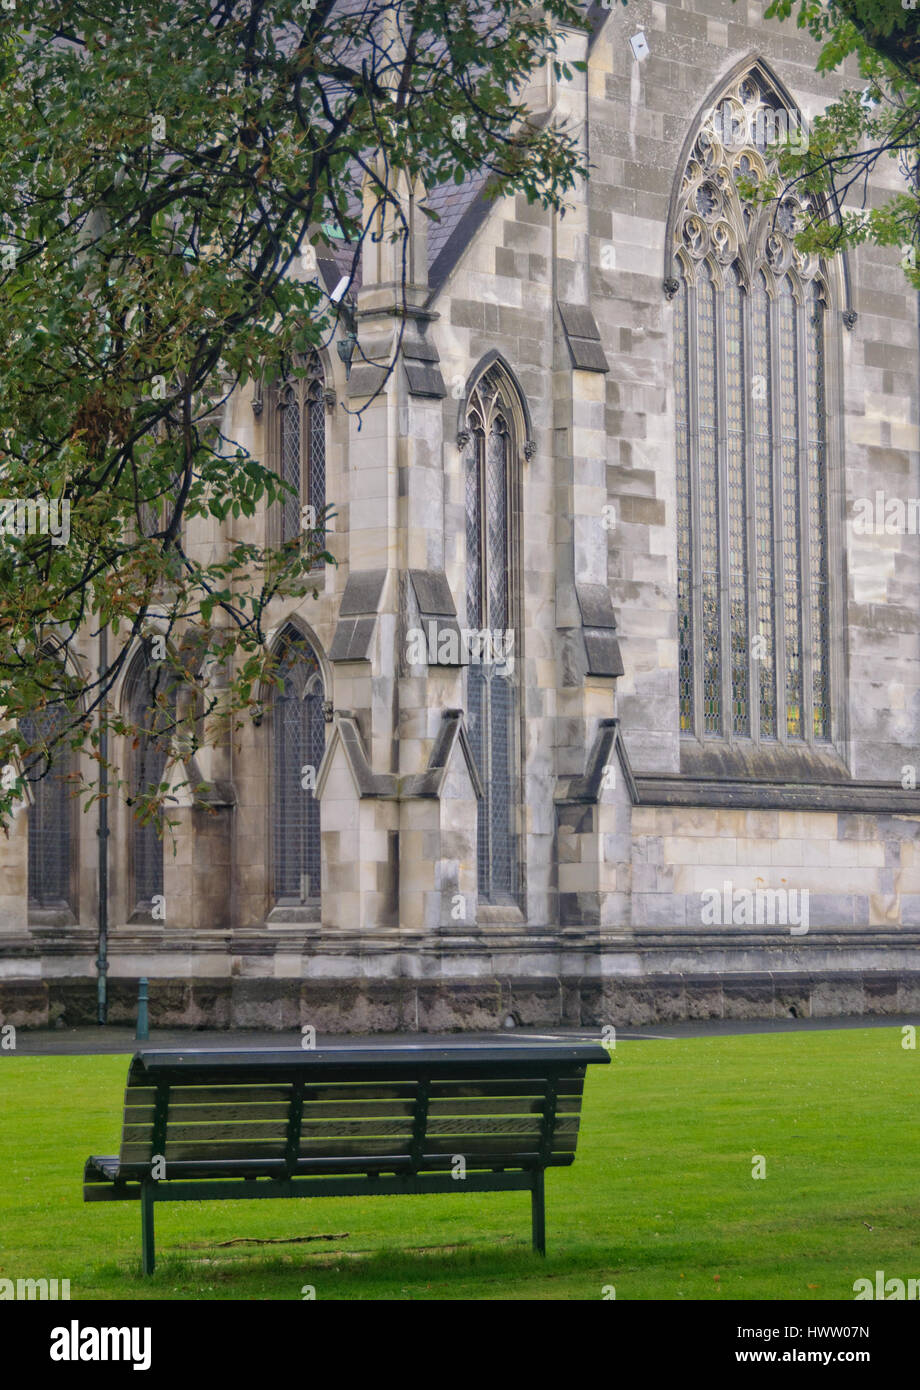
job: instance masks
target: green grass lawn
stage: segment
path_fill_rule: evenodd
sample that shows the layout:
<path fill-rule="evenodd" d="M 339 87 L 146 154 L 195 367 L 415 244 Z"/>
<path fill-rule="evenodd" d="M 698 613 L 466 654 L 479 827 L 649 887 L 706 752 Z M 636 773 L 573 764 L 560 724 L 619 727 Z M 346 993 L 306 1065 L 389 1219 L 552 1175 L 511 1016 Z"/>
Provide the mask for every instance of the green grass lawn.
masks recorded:
<path fill-rule="evenodd" d="M 902 1050 L 899 1028 L 620 1043 L 610 1067 L 589 1067 L 581 1134 L 574 1167 L 547 1173 L 547 1259 L 531 1254 L 529 1195 L 517 1193 L 376 1199 L 328 1199 L 164 1204 L 156 1208 L 158 1270 L 150 1280 L 139 1275 L 139 1204 L 84 1204 L 80 1183 L 86 1156 L 117 1151 L 127 1056 L 24 1057 L 0 1053 L 0 1278 L 71 1278 L 71 1298 L 301 1299 L 303 1285 L 314 1285 L 317 1299 L 600 1299 L 611 1284 L 618 1299 L 853 1299 L 853 1281 L 883 1268 L 888 1277 L 920 1278 L 920 1051 Z M 337 1236 L 327 1243 L 218 1246 L 239 1237 L 288 1238 L 323 1233 Z M 752 1179 L 753 1156 L 766 1158 L 766 1178 Z"/>

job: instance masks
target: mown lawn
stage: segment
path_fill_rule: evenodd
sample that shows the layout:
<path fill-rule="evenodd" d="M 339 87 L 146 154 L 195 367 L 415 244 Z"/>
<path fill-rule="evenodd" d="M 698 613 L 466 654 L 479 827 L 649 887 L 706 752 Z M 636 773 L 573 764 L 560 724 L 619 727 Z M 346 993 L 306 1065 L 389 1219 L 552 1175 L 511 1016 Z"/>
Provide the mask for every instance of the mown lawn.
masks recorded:
<path fill-rule="evenodd" d="M 156 1209 L 158 1269 L 150 1280 L 139 1275 L 139 1204 L 83 1204 L 80 1175 L 88 1154 L 116 1152 L 127 1057 L 24 1057 L 0 1052 L 0 1278 L 70 1278 L 72 1298 L 300 1299 L 311 1284 L 317 1299 L 601 1299 L 612 1284 L 617 1299 L 853 1299 L 853 1281 L 883 1268 L 887 1277 L 920 1278 L 920 1051 L 903 1050 L 901 1029 L 861 1030 L 619 1043 L 609 1067 L 589 1067 L 581 1137 L 574 1167 L 547 1173 L 547 1259 L 531 1254 L 529 1196 L 517 1193 L 408 1198 L 163 1204 Z M 333 1233 L 335 1241 L 221 1248 L 218 1243 L 240 1238 L 289 1238 Z M 766 1159 L 766 1178 L 752 1179 L 752 1159 Z"/>

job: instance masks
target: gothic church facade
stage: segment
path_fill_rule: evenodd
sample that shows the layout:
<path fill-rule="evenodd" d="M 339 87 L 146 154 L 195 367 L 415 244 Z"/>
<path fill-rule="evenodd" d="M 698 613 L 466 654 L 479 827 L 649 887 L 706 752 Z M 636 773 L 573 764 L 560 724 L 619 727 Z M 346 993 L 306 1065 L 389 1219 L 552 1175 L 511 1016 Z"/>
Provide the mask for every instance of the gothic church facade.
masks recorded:
<path fill-rule="evenodd" d="M 408 314 L 397 312 L 399 246 L 367 240 L 355 289 L 357 350 L 319 352 L 294 381 L 237 392 L 226 405 L 223 433 L 276 465 L 301 498 L 253 522 L 260 536 L 290 536 L 309 507 L 334 509 L 315 597 L 275 603 L 269 621 L 283 676 L 257 720 L 174 775 L 204 790 L 177 789 L 165 843 L 113 804 L 109 862 L 109 1017 L 131 1018 L 137 977 L 150 978 L 153 1023 L 351 1032 L 567 1025 L 592 1028 L 672 1017 L 902 1012 L 920 1007 L 920 864 L 918 568 L 918 311 L 895 255 L 870 247 L 828 265 L 794 250 L 797 200 L 758 214 L 739 197 L 738 180 L 768 175 L 770 131 L 802 128 L 840 86 L 816 76 L 814 43 L 747 0 L 644 0 L 588 13 L 588 27 L 565 34 L 566 53 L 588 63 L 568 81 L 535 80 L 529 102 L 578 125 L 592 169 L 563 218 L 516 197 L 488 203 L 480 183 L 408 193 Z M 19 1023 L 95 1017 L 98 898 L 96 811 L 78 815 L 53 778 L 33 789 L 0 853 L 0 1015 Z M 149 661 L 139 648 L 114 698 L 141 712 L 148 694 Z M 123 755 L 129 780 L 156 779 L 155 740 Z M 229 546 L 232 526 L 211 522 L 189 540 L 210 556 Z M 332 288 L 345 258 L 316 266 Z M 642 29 L 650 51 L 639 60 L 628 41 Z"/>

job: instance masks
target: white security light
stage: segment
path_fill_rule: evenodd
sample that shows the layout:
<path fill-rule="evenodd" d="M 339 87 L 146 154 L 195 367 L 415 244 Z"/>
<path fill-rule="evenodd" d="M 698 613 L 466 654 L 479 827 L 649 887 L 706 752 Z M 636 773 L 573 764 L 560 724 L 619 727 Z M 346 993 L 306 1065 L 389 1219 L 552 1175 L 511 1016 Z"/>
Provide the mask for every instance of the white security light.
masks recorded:
<path fill-rule="evenodd" d="M 629 42 L 635 59 L 640 62 L 649 56 L 649 46 L 646 38 L 644 32 L 640 31 L 630 38 Z"/>
<path fill-rule="evenodd" d="M 335 287 L 330 296 L 332 303 L 338 303 L 342 300 L 348 289 L 350 282 L 350 276 L 343 276 Z"/>

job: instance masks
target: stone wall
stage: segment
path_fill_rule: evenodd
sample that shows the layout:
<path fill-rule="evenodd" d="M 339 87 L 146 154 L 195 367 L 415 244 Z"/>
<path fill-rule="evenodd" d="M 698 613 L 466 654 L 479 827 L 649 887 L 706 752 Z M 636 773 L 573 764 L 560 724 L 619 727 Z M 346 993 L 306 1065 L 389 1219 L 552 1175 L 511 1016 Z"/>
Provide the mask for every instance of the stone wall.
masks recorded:
<path fill-rule="evenodd" d="M 422 282 L 424 228 L 414 219 L 411 348 L 378 397 L 373 394 L 397 331 L 386 242 L 377 245 L 357 303 L 362 355 L 349 376 L 334 350 L 323 359 L 334 400 L 327 421 L 327 496 L 337 511 L 328 543 L 339 564 L 316 573 L 317 596 L 273 603 L 267 624 L 274 638 L 291 622 L 315 645 L 332 714 L 319 788 L 324 858 L 322 913 L 273 910 L 271 865 L 272 715 L 240 729 L 207 763 L 206 779 L 226 789 L 216 816 L 185 806 L 168 863 L 165 922 L 129 922 L 128 813 L 113 811 L 110 988 L 112 1021 L 133 1018 L 136 977 L 150 977 L 152 1024 L 369 1032 L 563 1024 L 591 1027 L 670 1017 L 902 1012 L 920 1005 L 920 793 L 903 772 L 917 766 L 920 658 L 917 536 L 854 533 L 853 508 L 865 496 L 920 497 L 917 306 L 891 252 L 860 248 L 832 307 L 837 426 L 829 461 L 843 591 L 837 644 L 839 736 L 832 754 L 789 778 L 760 770 L 746 779 L 689 770 L 678 719 L 672 306 L 663 291 L 668 215 L 685 141 L 710 93 L 746 60 L 761 57 L 806 113 L 817 113 L 841 83 L 815 76 L 816 46 L 793 26 L 764 22 L 758 3 L 633 1 L 610 11 L 590 50 L 588 72 L 530 93 L 536 110 L 554 106 L 580 129 L 593 168 L 564 219 L 512 196 L 485 210 L 446 280 L 431 292 Z M 466 755 L 461 671 L 408 661 L 414 575 L 443 576 L 458 620 L 465 609 L 465 492 L 459 410 L 478 365 L 499 355 L 523 393 L 513 506 L 518 565 L 515 653 L 520 673 L 520 843 L 524 874 L 519 906 L 494 909 L 476 902 L 475 780 Z M 23 1024 L 95 1017 L 96 810 L 81 818 L 79 879 L 72 928 L 27 923 L 25 816 L 0 848 L 0 1017 Z M 271 415 L 248 387 L 228 404 L 227 433 L 266 458 Z M 808 893 L 808 924 L 792 920 L 744 918 L 749 895 L 799 894 Z M 609 592 L 623 673 L 591 657 L 585 634 L 611 654 L 613 629 L 594 601 Z M 189 541 L 204 554 L 228 546 L 230 530 L 209 519 Z M 651 55 L 637 64 L 627 38 L 644 27 Z M 587 52 L 586 34 L 566 36 L 569 57 Z"/>

